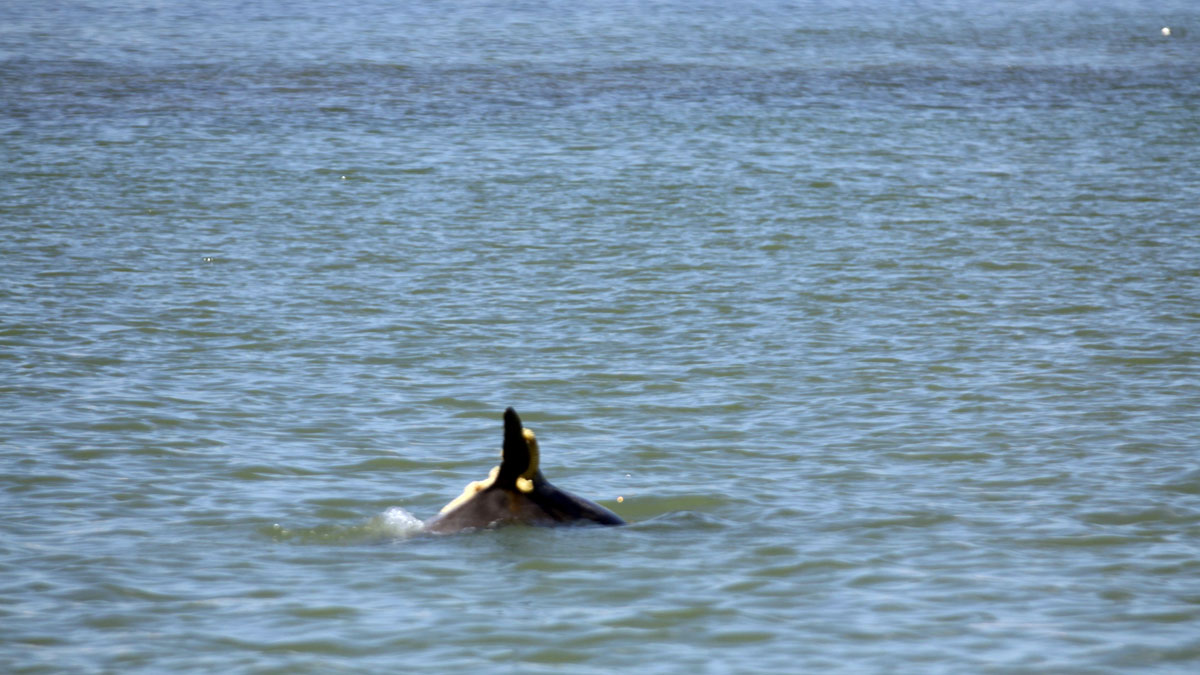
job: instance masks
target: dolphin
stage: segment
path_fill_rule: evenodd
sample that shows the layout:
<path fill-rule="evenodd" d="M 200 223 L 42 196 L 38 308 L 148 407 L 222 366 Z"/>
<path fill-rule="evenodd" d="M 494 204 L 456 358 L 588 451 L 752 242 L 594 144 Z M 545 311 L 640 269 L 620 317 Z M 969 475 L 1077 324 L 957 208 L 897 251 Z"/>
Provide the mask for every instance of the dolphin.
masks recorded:
<path fill-rule="evenodd" d="M 504 413 L 504 438 L 501 464 L 493 468 L 486 479 L 468 484 L 461 495 L 442 508 L 438 515 L 426 525 L 426 530 L 435 533 L 449 533 L 472 529 L 491 528 L 517 523 L 529 525 L 548 526 L 583 524 L 622 525 L 624 521 L 606 508 L 557 488 L 546 480 L 539 468 L 539 451 L 537 441 L 532 431 L 524 428 L 515 410 L 509 406 Z"/>

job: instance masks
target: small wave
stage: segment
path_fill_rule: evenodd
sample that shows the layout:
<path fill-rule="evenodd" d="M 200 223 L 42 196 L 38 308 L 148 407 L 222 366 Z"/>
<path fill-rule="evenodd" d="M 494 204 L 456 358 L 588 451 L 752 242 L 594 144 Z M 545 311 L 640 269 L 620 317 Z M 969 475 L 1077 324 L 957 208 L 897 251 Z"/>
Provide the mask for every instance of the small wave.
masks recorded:
<path fill-rule="evenodd" d="M 631 522 L 641 521 L 681 512 L 706 511 L 718 509 L 728 504 L 729 500 L 718 495 L 706 494 L 683 494 L 679 495 L 657 496 L 653 495 L 637 496 L 622 499 L 622 506 L 618 507 L 622 516 Z"/>

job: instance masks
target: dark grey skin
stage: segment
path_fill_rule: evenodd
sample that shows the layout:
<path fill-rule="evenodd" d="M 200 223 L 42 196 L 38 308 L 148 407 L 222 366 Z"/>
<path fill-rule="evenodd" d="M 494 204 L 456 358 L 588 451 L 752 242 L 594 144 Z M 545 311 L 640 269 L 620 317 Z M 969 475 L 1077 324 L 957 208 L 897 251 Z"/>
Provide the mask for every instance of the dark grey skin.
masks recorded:
<path fill-rule="evenodd" d="M 428 532 L 449 533 L 472 529 L 491 528 L 512 524 L 551 526 L 584 524 L 621 525 L 625 522 L 611 511 L 593 502 L 558 489 L 546 480 L 539 468 L 539 451 L 533 433 L 525 430 L 515 410 L 509 406 L 504 413 L 505 430 L 502 462 L 491 481 L 480 481 L 469 485 L 463 495 L 450 504 L 425 527 Z"/>

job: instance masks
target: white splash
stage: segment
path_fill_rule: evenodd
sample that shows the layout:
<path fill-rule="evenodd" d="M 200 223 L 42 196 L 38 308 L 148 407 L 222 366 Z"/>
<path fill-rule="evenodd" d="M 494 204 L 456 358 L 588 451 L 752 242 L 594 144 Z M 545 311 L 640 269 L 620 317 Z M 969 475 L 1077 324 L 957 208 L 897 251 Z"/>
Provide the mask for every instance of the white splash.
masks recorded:
<path fill-rule="evenodd" d="M 372 523 L 384 534 L 397 537 L 406 537 L 420 532 L 424 527 L 424 522 L 401 507 L 392 507 L 373 519 Z"/>

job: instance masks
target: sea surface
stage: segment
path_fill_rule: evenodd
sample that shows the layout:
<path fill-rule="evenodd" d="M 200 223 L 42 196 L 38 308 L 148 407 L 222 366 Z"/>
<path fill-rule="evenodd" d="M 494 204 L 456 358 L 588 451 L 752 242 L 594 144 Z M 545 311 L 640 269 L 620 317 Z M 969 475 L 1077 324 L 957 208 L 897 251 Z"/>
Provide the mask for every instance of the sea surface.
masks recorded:
<path fill-rule="evenodd" d="M 1200 6 L 1191 0 L 484 1 L 408 0 L 52 0 L 0 3 L 0 671 L 7 673 L 1130 673 L 1193 673 L 1200 669 Z M 543 471 L 554 484 L 610 507 L 631 524 L 623 528 L 511 528 L 443 536 L 421 534 L 421 524 L 498 461 L 504 407 L 513 405 L 541 440 Z"/>

